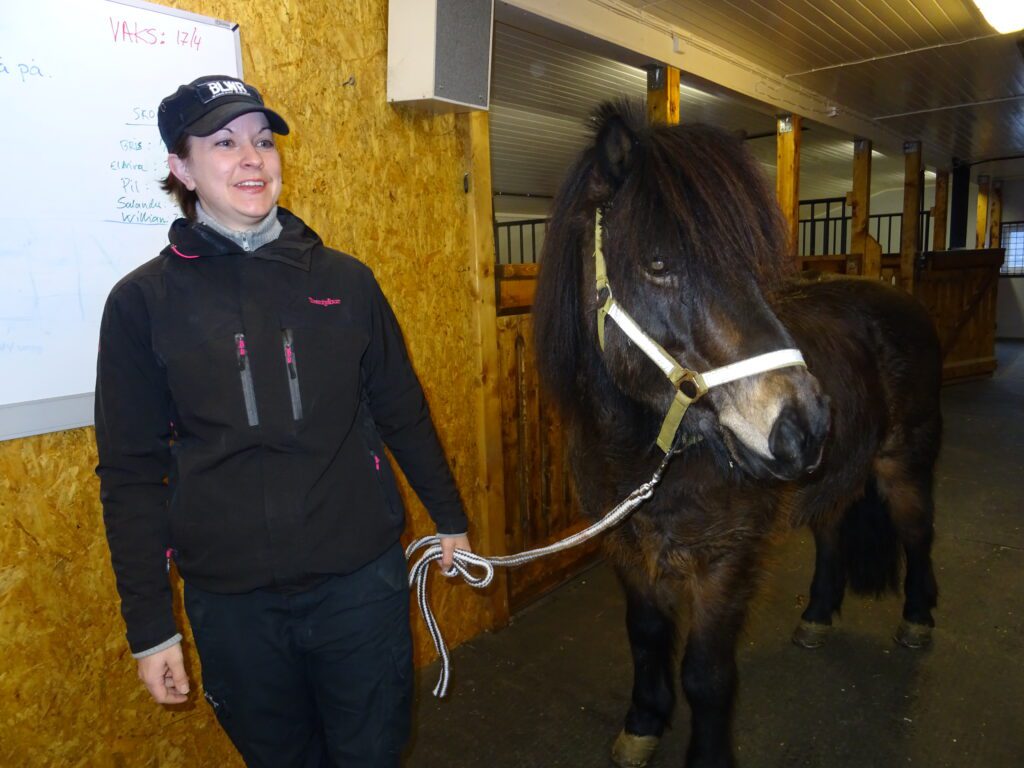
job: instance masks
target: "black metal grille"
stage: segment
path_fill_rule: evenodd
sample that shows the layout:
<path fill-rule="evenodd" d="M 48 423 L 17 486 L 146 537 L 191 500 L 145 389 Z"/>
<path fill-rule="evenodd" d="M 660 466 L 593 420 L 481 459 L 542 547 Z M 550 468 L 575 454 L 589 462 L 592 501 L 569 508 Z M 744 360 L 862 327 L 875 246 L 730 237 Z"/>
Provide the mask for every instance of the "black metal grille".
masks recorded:
<path fill-rule="evenodd" d="M 494 223 L 495 255 L 497 264 L 527 264 L 538 263 L 548 222 L 545 218 Z"/>
<path fill-rule="evenodd" d="M 1000 244 L 1005 250 L 1005 259 L 1000 271 L 1003 275 L 1024 275 L 1024 221 L 1019 222 L 1003 222 L 1000 231 Z"/>
<path fill-rule="evenodd" d="M 852 234 L 852 215 L 844 197 L 800 200 L 799 251 L 801 256 L 840 254 L 849 253 Z M 869 215 L 868 233 L 879 242 L 883 254 L 897 254 L 900 250 L 902 213 Z M 918 250 L 926 250 L 920 245 L 929 243 L 931 238 L 930 211 L 920 211 Z"/>

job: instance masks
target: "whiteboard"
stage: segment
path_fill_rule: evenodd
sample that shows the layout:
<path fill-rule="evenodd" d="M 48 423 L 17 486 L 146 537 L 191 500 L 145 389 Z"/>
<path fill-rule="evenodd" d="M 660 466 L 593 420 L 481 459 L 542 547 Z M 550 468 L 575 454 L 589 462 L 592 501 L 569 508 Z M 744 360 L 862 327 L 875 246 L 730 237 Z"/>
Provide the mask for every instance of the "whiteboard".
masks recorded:
<path fill-rule="evenodd" d="M 166 245 L 168 224 L 181 214 L 158 184 L 167 173 L 166 153 L 156 126 L 156 110 L 161 99 L 181 84 L 210 73 L 242 77 L 238 25 L 133 0 L 4 0 L 0 20 L 0 440 L 92 424 L 98 330 L 104 302 L 115 281 L 157 254 Z"/>

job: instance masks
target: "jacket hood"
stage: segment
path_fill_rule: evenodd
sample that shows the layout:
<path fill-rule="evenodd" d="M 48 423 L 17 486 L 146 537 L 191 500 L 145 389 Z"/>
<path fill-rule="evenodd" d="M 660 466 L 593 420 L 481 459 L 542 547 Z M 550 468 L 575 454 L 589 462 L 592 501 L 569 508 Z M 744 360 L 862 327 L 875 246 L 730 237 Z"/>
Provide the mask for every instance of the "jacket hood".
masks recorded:
<path fill-rule="evenodd" d="M 160 254 L 169 258 L 191 259 L 238 255 L 277 261 L 310 271 L 312 249 L 322 244 L 321 238 L 298 217 L 286 209 L 278 206 L 278 219 L 283 229 L 277 239 L 249 253 L 242 251 L 236 243 L 202 224 L 183 218 L 176 219 L 171 225 L 168 235 L 169 244 Z"/>

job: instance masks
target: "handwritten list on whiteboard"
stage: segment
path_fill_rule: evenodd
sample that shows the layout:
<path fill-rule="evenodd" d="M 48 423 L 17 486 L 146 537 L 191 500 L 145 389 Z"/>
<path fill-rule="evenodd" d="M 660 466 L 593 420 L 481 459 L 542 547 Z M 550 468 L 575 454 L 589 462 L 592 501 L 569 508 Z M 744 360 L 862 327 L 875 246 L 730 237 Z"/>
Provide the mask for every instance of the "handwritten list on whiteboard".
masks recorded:
<path fill-rule="evenodd" d="M 159 185 L 167 173 L 166 152 L 156 127 L 158 102 L 180 84 L 205 74 L 241 75 L 237 26 L 147 3 L 106 0 L 28 0 L 5 6 L 0 27 L 0 317 L 0 440 L 91 423 L 98 329 L 104 301 L 115 281 L 157 254 L 166 244 L 167 227 L 181 213 Z"/>

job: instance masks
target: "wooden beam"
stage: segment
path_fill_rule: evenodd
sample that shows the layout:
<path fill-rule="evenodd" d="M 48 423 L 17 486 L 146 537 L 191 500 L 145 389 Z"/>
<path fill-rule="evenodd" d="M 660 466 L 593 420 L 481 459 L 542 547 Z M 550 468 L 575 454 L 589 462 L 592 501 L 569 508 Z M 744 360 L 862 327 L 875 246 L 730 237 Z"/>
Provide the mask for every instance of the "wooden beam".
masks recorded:
<path fill-rule="evenodd" d="M 949 171 L 940 170 L 936 173 L 935 188 L 935 200 L 932 212 L 932 221 L 933 237 L 931 250 L 938 251 L 946 249 L 946 234 L 948 218 L 949 178 Z"/>
<path fill-rule="evenodd" d="M 649 122 L 676 125 L 680 122 L 679 106 L 680 94 L 680 69 L 664 65 L 652 65 L 647 68 L 647 114 Z"/>
<path fill-rule="evenodd" d="M 861 275 L 878 280 L 880 273 L 880 263 L 868 259 L 867 246 L 870 207 L 872 143 L 869 139 L 856 139 L 854 143 L 853 188 L 848 198 L 852 211 L 852 222 L 851 253 L 863 255 Z"/>
<path fill-rule="evenodd" d="M 793 114 L 780 116 L 777 120 L 777 157 L 776 188 L 777 198 L 786 224 L 789 253 L 796 261 L 799 248 L 799 165 L 801 126 L 801 116 Z"/>
<path fill-rule="evenodd" d="M 475 547 L 485 554 L 505 553 L 505 516 L 496 306 L 495 263 L 488 112 L 474 111 L 457 117 L 458 124 L 465 139 L 464 166 L 467 176 L 467 222 L 470 266 L 473 271 L 472 286 L 475 295 L 476 319 L 477 364 L 480 378 L 475 406 L 478 414 L 478 477 L 483 489 L 482 506 L 473 520 L 479 527 L 473 531 Z M 492 624 L 495 628 L 507 624 L 509 619 L 508 594 L 506 576 L 499 571 L 495 576 L 499 587 L 491 591 Z"/>
<path fill-rule="evenodd" d="M 989 200 L 990 178 L 986 175 L 978 176 L 978 191 L 976 211 L 976 242 L 975 247 L 979 249 L 985 248 L 986 242 Z"/>
<path fill-rule="evenodd" d="M 915 262 L 915 258 L 919 248 L 920 232 L 920 213 L 922 182 L 921 144 L 917 140 L 904 143 L 905 169 L 904 200 L 901 227 L 900 268 L 899 283 L 901 288 L 908 293 L 913 293 Z"/>
<path fill-rule="evenodd" d="M 991 185 L 990 198 L 989 248 L 997 248 L 1001 247 L 1001 227 L 1002 205 L 1001 182 L 997 181 L 993 181 Z"/>

